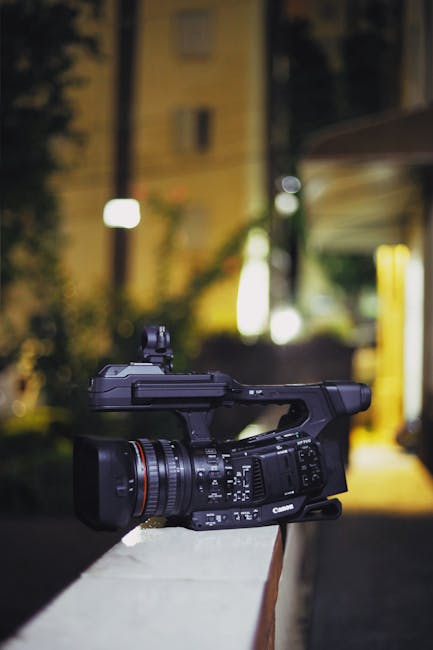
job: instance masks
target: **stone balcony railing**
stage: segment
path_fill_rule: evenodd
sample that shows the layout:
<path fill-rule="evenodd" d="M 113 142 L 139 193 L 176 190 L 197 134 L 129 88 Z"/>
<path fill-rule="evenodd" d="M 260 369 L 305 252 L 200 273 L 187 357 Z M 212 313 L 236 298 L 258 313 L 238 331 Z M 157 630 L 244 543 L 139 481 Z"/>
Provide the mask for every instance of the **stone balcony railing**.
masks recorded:
<path fill-rule="evenodd" d="M 196 532 L 180 528 L 135 528 L 85 572 L 69 587 L 3 645 L 6 650 L 19 650 L 39 648 L 61 650 L 81 648 L 106 650 L 124 648 L 146 647 L 155 650 L 170 650 L 174 648 L 199 649 L 273 650 L 302 647 L 298 618 L 303 596 L 300 581 L 300 570 L 312 524 L 291 524 L 284 531 L 277 526 L 248 529 Z"/>

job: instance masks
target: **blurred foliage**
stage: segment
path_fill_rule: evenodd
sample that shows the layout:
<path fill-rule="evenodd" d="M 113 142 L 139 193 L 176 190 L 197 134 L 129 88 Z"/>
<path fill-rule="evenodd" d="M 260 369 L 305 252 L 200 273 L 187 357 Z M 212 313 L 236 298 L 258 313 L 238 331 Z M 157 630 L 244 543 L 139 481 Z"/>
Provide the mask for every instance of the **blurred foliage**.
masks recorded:
<path fill-rule="evenodd" d="M 16 513 L 61 514 L 72 510 L 72 498 L 71 481 L 72 477 L 71 458 L 71 442 L 60 438 L 47 435 L 39 436 L 28 434 L 4 438 L 0 435 L 0 475 L 1 479 L 0 504 L 0 512 Z"/>
<path fill-rule="evenodd" d="M 1 121 L 3 154 L 1 162 L 2 198 L 2 285 L 4 291 L 11 282 L 20 279 L 31 284 L 32 289 L 41 299 L 46 292 L 40 288 L 46 281 L 50 287 L 52 276 L 58 265 L 59 232 L 57 202 L 50 188 L 51 176 L 61 165 L 59 154 L 62 141 L 74 139 L 78 141 L 81 135 L 72 128 L 74 109 L 68 90 L 83 81 L 72 74 L 72 67 L 79 53 L 97 56 L 98 46 L 95 34 L 83 33 L 83 15 L 97 17 L 101 9 L 101 0 L 23 0 L 19 2 L 11 0 L 1 0 L 2 37 L 1 77 L 2 81 Z"/>
<path fill-rule="evenodd" d="M 180 201 L 173 202 L 152 193 L 148 198 L 149 206 L 164 223 L 164 232 L 159 244 L 155 285 L 158 289 L 152 310 L 141 314 L 141 323 L 165 323 L 173 334 L 173 339 L 178 342 L 176 348 L 177 352 L 175 360 L 177 369 L 186 369 L 187 363 L 195 352 L 196 342 L 200 333 L 197 329 L 197 320 L 196 316 L 198 304 L 204 293 L 210 288 L 239 268 L 242 248 L 248 234 L 252 228 L 267 226 L 268 218 L 267 213 L 248 220 L 233 230 L 215 251 L 208 256 L 205 264 L 200 269 L 194 268 L 180 292 L 174 295 L 168 291 L 176 272 L 176 250 L 175 243 L 178 239 L 178 234 L 186 225 L 188 203 Z"/>
<path fill-rule="evenodd" d="M 322 252 L 319 257 L 321 263 L 329 279 L 347 293 L 354 295 L 358 294 L 365 288 L 374 289 L 376 281 L 376 272 L 374 260 L 372 255 L 363 254 L 332 252 Z"/>
<path fill-rule="evenodd" d="M 9 419 L 3 420 L 0 441 L 0 508 L 9 512 L 21 510 L 43 512 L 64 510 L 71 501 L 69 476 L 71 442 L 58 435 L 67 429 L 76 406 L 76 390 L 64 391 L 73 374 L 80 371 L 80 360 L 75 357 L 70 335 L 71 321 L 68 302 L 68 288 L 59 263 L 62 242 L 58 204 L 52 189 L 52 175 L 65 165 L 60 153 L 65 140 L 81 145 L 85 137 L 73 128 L 74 109 L 69 90 L 84 81 L 73 73 L 73 66 L 79 55 L 98 57 L 97 23 L 103 4 L 103 0 L 1 0 L 2 46 L 1 69 L 2 88 L 1 115 L 1 132 L 3 152 L 1 159 L 2 205 L 1 308 L 0 338 L 2 381 L 0 393 L 0 409 Z M 45 406 L 38 403 L 41 390 L 48 398 Z M 85 31 L 84 25 L 96 27 L 93 31 Z"/>
<path fill-rule="evenodd" d="M 0 509 L 10 511 L 55 512 L 71 504 L 71 438 L 77 433 L 131 434 L 142 431 L 147 424 L 156 435 L 179 430 L 179 423 L 166 415 L 138 418 L 130 414 L 90 414 L 87 403 L 87 379 L 106 363 L 127 362 L 137 359 L 141 329 L 144 324 L 164 323 L 169 327 L 176 347 L 176 370 L 186 369 L 197 335 L 195 317 L 197 304 L 204 292 L 234 268 L 231 262 L 238 254 L 252 222 L 233 232 L 201 270 L 196 271 L 179 295 L 169 293 L 170 279 L 176 271 L 176 237 L 185 224 L 185 205 L 154 196 L 149 199 L 151 206 L 164 225 L 160 248 L 158 275 L 160 291 L 151 310 L 145 311 L 124 293 L 106 289 L 86 301 L 78 299 L 61 266 L 62 247 L 61 216 L 52 184 L 53 175 L 65 166 L 61 153 L 64 140 L 80 145 L 85 142 L 85 135 L 74 130 L 74 108 L 69 89 L 86 81 L 76 76 L 74 64 L 78 56 L 98 57 L 97 21 L 103 8 L 103 0 L 3 0 L 1 4 L 3 35 L 2 77 L 3 87 L 1 110 L 3 148 L 8 154 L 2 157 L 2 318 L 0 324 L 1 371 L 0 400 Z"/>
<path fill-rule="evenodd" d="M 87 303 L 68 296 L 68 284 L 59 282 L 64 291 L 58 290 L 49 310 L 33 316 L 23 339 L 16 339 L 8 356 L 15 360 L 17 396 L 13 403 L 15 414 L 3 421 L 0 439 L 0 458 L 4 459 L 4 467 L 0 465 L 2 484 L 0 508 L 9 512 L 15 509 L 42 512 L 57 512 L 62 500 L 58 494 L 68 495 L 63 502 L 65 507 L 70 508 L 71 472 L 71 439 L 75 434 L 142 435 L 181 437 L 182 431 L 179 420 L 168 413 L 133 414 L 129 413 L 89 414 L 86 389 L 89 378 L 106 363 L 125 363 L 139 359 L 140 336 L 143 325 L 164 323 L 170 330 L 175 351 L 175 371 L 187 370 L 192 356 L 196 353 L 199 334 L 196 323 L 196 310 L 199 300 L 208 289 L 237 267 L 231 261 L 239 255 L 250 228 L 264 223 L 266 218 L 260 217 L 243 225 L 230 234 L 201 270 L 196 270 L 179 294 L 158 293 L 158 299 L 151 310 L 144 310 L 123 292 L 104 291 Z M 164 251 L 158 272 L 169 287 L 171 274 L 176 272 L 174 243 L 178 229 L 182 228 L 186 213 L 183 205 L 175 206 L 154 195 L 150 200 L 166 226 L 159 246 Z M 31 383 L 36 382 L 37 398 L 34 405 L 25 404 Z"/>

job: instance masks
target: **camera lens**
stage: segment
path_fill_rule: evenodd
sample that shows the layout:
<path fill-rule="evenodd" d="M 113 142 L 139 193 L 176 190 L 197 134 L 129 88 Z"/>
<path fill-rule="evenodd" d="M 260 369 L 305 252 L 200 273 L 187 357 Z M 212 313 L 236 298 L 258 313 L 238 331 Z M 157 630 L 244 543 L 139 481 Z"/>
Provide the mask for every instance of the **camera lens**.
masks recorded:
<path fill-rule="evenodd" d="M 134 518 L 145 519 L 154 515 L 170 517 L 185 512 L 190 505 L 192 492 L 191 463 L 190 458 L 184 445 L 177 441 L 140 439 L 132 441 L 110 440 L 93 437 L 76 437 L 74 445 L 74 497 L 76 514 L 85 523 L 97 529 L 112 530 L 128 526 Z"/>
<path fill-rule="evenodd" d="M 151 441 L 147 439 L 140 439 L 130 442 L 134 454 L 136 478 L 136 501 L 133 516 L 146 518 L 154 515 L 165 516 L 173 516 L 185 510 L 191 500 L 191 464 L 185 448 L 181 443 L 165 440 Z"/>

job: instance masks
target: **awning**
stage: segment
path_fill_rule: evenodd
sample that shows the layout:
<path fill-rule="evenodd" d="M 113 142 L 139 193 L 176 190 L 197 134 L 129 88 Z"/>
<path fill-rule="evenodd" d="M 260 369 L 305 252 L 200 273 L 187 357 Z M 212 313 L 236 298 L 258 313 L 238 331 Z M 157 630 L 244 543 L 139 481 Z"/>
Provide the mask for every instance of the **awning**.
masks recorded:
<path fill-rule="evenodd" d="M 405 224 L 420 200 L 419 184 L 414 173 L 415 167 L 433 164 L 433 106 L 422 109 L 376 116 L 345 126 L 340 126 L 323 131 L 309 141 L 300 165 L 304 189 L 304 200 L 309 222 L 311 244 L 317 248 L 352 251 L 371 251 L 381 243 L 395 244 L 404 241 Z"/>

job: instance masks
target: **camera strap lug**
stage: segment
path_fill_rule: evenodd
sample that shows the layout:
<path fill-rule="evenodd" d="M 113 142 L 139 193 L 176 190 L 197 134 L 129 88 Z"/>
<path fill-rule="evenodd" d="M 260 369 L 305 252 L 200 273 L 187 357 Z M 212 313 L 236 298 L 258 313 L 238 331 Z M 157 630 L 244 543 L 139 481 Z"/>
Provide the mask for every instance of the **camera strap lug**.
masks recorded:
<path fill-rule="evenodd" d="M 339 518 L 342 513 L 342 506 L 340 500 L 336 498 L 326 499 L 310 502 L 305 505 L 302 511 L 296 518 L 297 521 L 308 521 L 331 520 Z"/>

